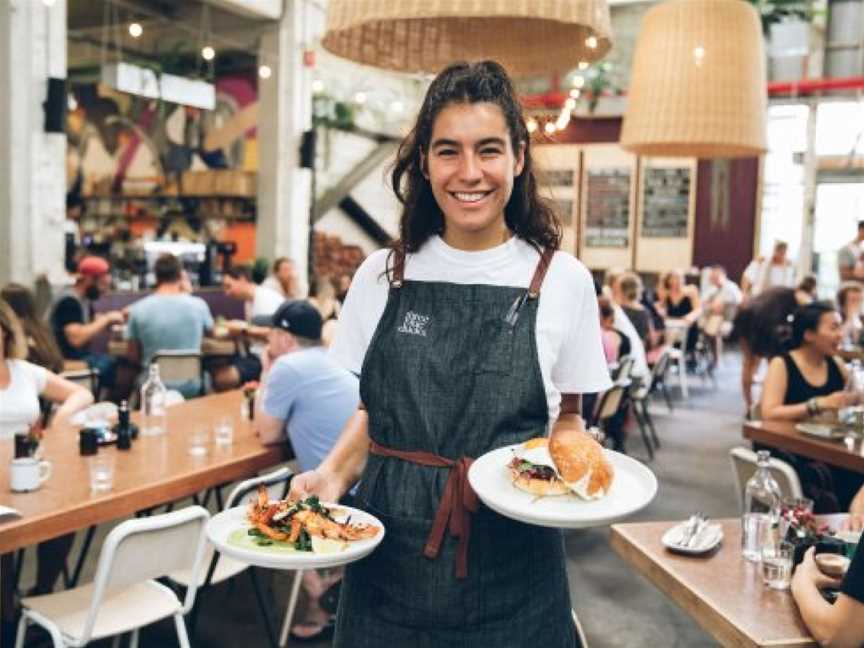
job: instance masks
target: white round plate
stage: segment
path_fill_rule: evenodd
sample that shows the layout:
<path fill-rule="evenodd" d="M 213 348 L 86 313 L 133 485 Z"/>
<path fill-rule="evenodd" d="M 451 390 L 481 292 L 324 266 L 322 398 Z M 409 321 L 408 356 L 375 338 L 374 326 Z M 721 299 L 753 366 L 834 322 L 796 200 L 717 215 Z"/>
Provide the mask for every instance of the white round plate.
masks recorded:
<path fill-rule="evenodd" d="M 323 504 L 327 506 L 339 510 L 338 520 L 343 520 L 350 515 L 352 523 L 362 523 L 374 525 L 382 530 L 373 538 L 348 542 L 345 550 L 334 553 L 318 554 L 312 552 L 274 551 L 271 547 L 239 546 L 228 541 L 230 535 L 239 529 L 245 533 L 251 526 L 247 520 L 247 505 L 240 506 L 223 511 L 213 516 L 207 524 L 207 537 L 218 551 L 241 562 L 260 567 L 291 570 L 335 567 L 351 563 L 363 558 L 373 551 L 383 539 L 385 532 L 383 525 L 377 518 L 361 510 L 341 505 Z"/>
<path fill-rule="evenodd" d="M 658 485 L 655 475 L 643 464 L 625 455 L 604 449 L 605 456 L 613 465 L 615 476 L 609 493 L 597 500 L 589 501 L 583 500 L 574 494 L 539 498 L 515 487 L 512 483 L 507 465 L 513 458 L 513 452 L 521 443 L 497 449 L 485 454 L 473 462 L 468 474 L 469 482 L 481 501 L 497 513 L 528 524 L 559 528 L 584 528 L 608 525 L 632 515 L 649 504 L 657 493 Z"/>
<path fill-rule="evenodd" d="M 672 551 L 685 554 L 698 555 L 712 551 L 722 541 L 723 537 L 722 527 L 718 524 L 708 524 L 706 530 L 699 532 L 699 543 L 695 546 L 683 546 L 677 543 L 681 537 L 687 522 L 685 521 L 668 529 L 661 538 L 662 544 Z"/>

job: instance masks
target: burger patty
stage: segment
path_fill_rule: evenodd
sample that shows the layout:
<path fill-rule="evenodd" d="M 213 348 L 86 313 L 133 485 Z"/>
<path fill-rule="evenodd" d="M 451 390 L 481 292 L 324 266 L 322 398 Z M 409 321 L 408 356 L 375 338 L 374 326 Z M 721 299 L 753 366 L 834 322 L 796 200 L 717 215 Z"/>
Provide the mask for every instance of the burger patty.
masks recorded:
<path fill-rule="evenodd" d="M 514 457 L 509 466 L 512 469 L 519 473 L 520 475 L 530 479 L 536 479 L 552 481 L 558 477 L 554 469 L 548 466 L 534 464 L 518 457 Z"/>

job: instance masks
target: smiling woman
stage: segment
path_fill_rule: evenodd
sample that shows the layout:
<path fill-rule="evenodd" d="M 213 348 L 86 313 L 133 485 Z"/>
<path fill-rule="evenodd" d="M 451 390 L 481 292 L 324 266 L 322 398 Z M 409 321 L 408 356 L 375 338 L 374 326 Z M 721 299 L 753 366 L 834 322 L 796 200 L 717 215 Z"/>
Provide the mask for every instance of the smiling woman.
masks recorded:
<path fill-rule="evenodd" d="M 426 96 L 414 127 L 400 147 L 390 181 L 403 208 L 400 224 L 401 243 L 407 252 L 417 251 L 432 235 L 441 234 L 446 242 L 464 241 L 470 249 L 484 249 L 483 241 L 502 243 L 508 230 L 539 249 L 559 247 L 561 234 L 560 225 L 551 205 L 539 196 L 532 163 L 529 134 L 514 90 L 504 70 L 496 63 L 488 61 L 472 65 L 454 64 L 439 74 Z"/>
<path fill-rule="evenodd" d="M 335 644 L 339 648 L 413 644 L 484 647 L 542 645 L 551 648 L 573 648 L 575 641 L 561 531 L 517 523 L 479 506 L 466 476 L 472 460 L 493 450 L 562 430 L 582 433 L 578 394 L 605 390 L 610 384 L 602 349 L 594 285 L 586 268 L 570 255 L 557 250 L 561 231 L 551 207 L 537 195 L 527 129 L 512 85 L 500 64 L 488 62 L 450 65 L 432 82 L 415 126 L 401 146 L 391 181 L 402 204 L 401 241 L 370 256 L 357 272 L 346 299 L 331 352 L 334 359 L 359 376 L 364 407 L 351 419 L 335 448 L 316 471 L 300 474 L 293 482 L 294 496 L 314 494 L 333 502 L 360 479 L 355 502 L 384 523 L 385 539 L 369 557 L 348 567 L 343 584 Z"/>

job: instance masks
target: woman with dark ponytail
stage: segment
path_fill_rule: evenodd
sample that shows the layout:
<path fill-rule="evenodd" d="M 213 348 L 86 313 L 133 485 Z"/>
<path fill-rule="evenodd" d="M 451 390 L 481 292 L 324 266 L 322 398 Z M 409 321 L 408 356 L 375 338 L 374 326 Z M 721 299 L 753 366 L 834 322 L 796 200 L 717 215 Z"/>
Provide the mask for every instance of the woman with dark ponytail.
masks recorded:
<path fill-rule="evenodd" d="M 816 302 L 797 308 L 792 317 L 789 350 L 771 359 L 764 385 L 761 407 L 763 419 L 799 420 L 814 417 L 824 412 L 834 412 L 850 403 L 850 395 L 843 391 L 846 381 L 847 372 L 843 363 L 835 357 L 842 340 L 841 318 L 834 306 L 826 302 Z"/>
<path fill-rule="evenodd" d="M 338 614 L 335 644 L 338 648 L 378 648 L 384 646 L 469 646 L 473 648 L 541 645 L 547 648 L 571 648 L 576 645 L 561 531 L 510 521 L 479 504 L 466 478 L 470 461 L 494 449 L 560 431 L 583 428 L 579 396 L 611 387 L 601 343 L 598 310 L 590 273 L 577 259 L 558 250 L 562 231 L 552 206 L 539 195 L 532 163 L 530 139 L 514 87 L 499 63 L 454 63 L 433 79 L 414 125 L 399 150 L 390 181 L 402 207 L 400 238 L 391 248 L 371 255 L 358 270 L 346 299 L 331 354 L 360 378 L 361 409 L 349 422 L 335 448 L 317 470 L 296 476 L 291 488 L 295 497 L 316 494 L 330 502 L 342 496 L 359 480 L 355 503 L 380 518 L 387 528 L 383 542 L 368 558 L 347 567 Z"/>

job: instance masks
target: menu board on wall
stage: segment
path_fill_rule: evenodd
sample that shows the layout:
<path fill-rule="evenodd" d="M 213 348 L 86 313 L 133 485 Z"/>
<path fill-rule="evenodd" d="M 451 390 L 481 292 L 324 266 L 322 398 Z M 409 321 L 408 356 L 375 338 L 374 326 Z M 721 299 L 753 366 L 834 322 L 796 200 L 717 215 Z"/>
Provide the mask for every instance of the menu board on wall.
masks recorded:
<path fill-rule="evenodd" d="M 586 186 L 585 246 L 590 247 L 628 248 L 629 244 L 631 173 L 629 169 L 598 169 L 587 171 Z"/>
<path fill-rule="evenodd" d="M 648 238 L 686 238 L 688 234 L 688 226 L 690 206 L 691 172 L 690 168 L 674 167 L 647 167 L 644 174 L 644 202 L 641 235 Z"/>
<path fill-rule="evenodd" d="M 575 169 L 544 169 L 540 175 L 543 194 L 553 202 L 562 221 L 565 226 L 573 225 L 573 209 L 574 203 L 573 199 L 574 177 Z"/>

